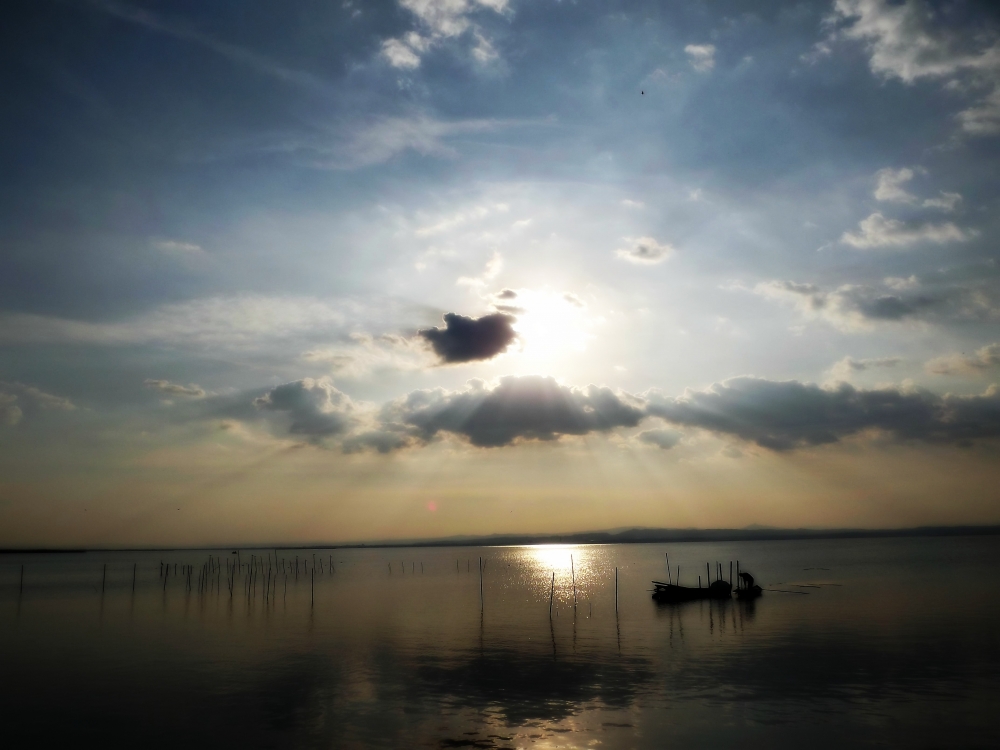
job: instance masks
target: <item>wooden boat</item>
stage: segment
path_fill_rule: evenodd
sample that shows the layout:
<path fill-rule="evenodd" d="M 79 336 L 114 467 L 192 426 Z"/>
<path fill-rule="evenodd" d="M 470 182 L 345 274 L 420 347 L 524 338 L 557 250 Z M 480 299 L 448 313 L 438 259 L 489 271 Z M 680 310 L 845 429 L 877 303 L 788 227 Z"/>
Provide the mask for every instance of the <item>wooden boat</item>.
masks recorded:
<path fill-rule="evenodd" d="M 662 602 L 678 602 L 708 599 L 731 599 L 732 589 L 730 584 L 723 580 L 716 580 L 705 588 L 684 587 L 675 584 L 653 581 L 654 589 L 652 596 L 654 600 Z"/>
<path fill-rule="evenodd" d="M 735 591 L 737 598 L 741 600 L 748 600 L 757 598 L 761 596 L 763 591 L 761 586 L 754 584 L 753 586 L 737 588 Z"/>

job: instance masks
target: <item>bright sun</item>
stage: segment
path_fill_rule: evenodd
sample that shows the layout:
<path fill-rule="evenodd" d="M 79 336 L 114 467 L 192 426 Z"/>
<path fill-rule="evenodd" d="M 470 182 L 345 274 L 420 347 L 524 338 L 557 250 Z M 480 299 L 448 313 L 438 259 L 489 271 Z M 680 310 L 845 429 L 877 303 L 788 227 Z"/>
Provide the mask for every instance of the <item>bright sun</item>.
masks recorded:
<path fill-rule="evenodd" d="M 596 322 L 588 316 L 585 304 L 573 295 L 563 294 L 546 289 L 519 291 L 512 307 L 520 308 L 515 314 L 518 322 L 513 326 L 520 336 L 525 364 L 536 368 L 562 359 L 571 354 L 583 352 L 592 337 L 590 330 Z"/>

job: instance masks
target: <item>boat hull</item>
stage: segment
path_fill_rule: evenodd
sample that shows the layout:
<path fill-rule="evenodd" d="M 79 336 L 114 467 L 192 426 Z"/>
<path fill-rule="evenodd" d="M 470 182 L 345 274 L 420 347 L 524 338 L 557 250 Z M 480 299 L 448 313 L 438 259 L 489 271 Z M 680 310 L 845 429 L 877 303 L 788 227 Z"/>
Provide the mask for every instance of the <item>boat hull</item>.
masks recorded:
<path fill-rule="evenodd" d="M 723 600 L 731 598 L 732 588 L 728 582 L 718 580 L 706 588 L 698 588 L 684 587 L 673 584 L 666 584 L 654 581 L 654 591 L 652 595 L 653 599 L 660 602 L 679 602 L 708 599 Z"/>

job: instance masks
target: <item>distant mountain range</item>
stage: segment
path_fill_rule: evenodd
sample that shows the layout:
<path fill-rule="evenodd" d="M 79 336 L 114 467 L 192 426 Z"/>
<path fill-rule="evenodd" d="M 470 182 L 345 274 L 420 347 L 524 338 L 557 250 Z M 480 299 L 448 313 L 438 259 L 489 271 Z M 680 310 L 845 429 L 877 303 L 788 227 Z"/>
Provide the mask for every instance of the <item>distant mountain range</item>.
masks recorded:
<path fill-rule="evenodd" d="M 893 529 L 824 529 L 804 528 L 788 529 L 754 524 L 739 529 L 657 528 L 632 527 L 606 530 L 550 534 L 500 534 L 481 536 L 456 536 L 434 539 L 387 540 L 333 544 L 321 542 L 299 545 L 271 544 L 218 545 L 210 548 L 273 549 L 369 548 L 414 547 L 498 546 L 512 546 L 542 544 L 623 544 L 785 540 L 914 537 L 969 536 L 1000 535 L 1000 525 L 928 526 Z M 88 550 L 78 548 L 74 549 L 38 548 L 24 549 L 9 548 L 0 549 L 0 553 L 84 552 Z M 104 549 L 125 550 L 117 547 Z M 149 547 L 144 550 L 162 549 Z"/>

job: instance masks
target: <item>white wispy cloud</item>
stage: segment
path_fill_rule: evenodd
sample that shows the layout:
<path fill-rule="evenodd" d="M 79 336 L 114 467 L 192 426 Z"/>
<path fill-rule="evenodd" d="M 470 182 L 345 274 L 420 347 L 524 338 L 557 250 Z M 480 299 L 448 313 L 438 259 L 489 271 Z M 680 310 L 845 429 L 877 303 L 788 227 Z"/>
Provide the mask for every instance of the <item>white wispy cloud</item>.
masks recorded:
<path fill-rule="evenodd" d="M 184 385 L 171 382 L 167 380 L 159 379 L 147 379 L 143 382 L 145 386 L 171 396 L 182 396 L 192 398 L 204 398 L 207 393 L 204 389 L 194 384 Z"/>
<path fill-rule="evenodd" d="M 237 64 L 272 78 L 301 87 L 328 94 L 334 93 L 333 87 L 320 78 L 308 72 L 294 69 L 247 49 L 218 39 L 180 22 L 168 19 L 151 11 L 113 0 L 86 0 L 86 5 L 98 11 L 118 19 L 207 49 Z"/>
<path fill-rule="evenodd" d="M 620 259 L 637 264 L 651 265 L 661 263 L 674 254 L 676 248 L 666 243 L 661 244 L 656 239 L 647 236 L 635 238 L 624 238 L 627 244 L 615 250 L 615 255 Z"/>
<path fill-rule="evenodd" d="M 862 372 L 878 369 L 895 368 L 904 361 L 899 357 L 889 357 L 858 359 L 847 356 L 835 363 L 830 369 L 830 374 L 834 380 L 845 381 L 850 379 L 852 375 Z"/>
<path fill-rule="evenodd" d="M 961 229 L 951 222 L 937 224 L 927 223 L 916 225 L 907 223 L 894 219 L 888 219 L 880 212 L 875 212 L 859 223 L 859 232 L 844 232 L 840 241 L 857 249 L 869 249 L 889 247 L 902 248 L 922 242 L 941 244 L 968 240 L 973 233 Z"/>
<path fill-rule="evenodd" d="M 338 331 L 347 320 L 344 310 L 313 298 L 289 298 L 250 296 L 214 297 L 166 305 L 128 320 L 117 322 L 94 322 L 27 314 L 0 314 L 0 343 L 73 343 L 99 345 L 123 345 L 147 343 L 159 343 L 195 346 L 258 347 L 264 342 L 312 332 Z"/>
<path fill-rule="evenodd" d="M 690 44 L 684 47 L 684 52 L 688 55 L 689 63 L 693 69 L 699 72 L 709 72 L 714 68 L 716 47 L 711 44 L 704 44 L 700 45 Z"/>
<path fill-rule="evenodd" d="M 940 375 L 981 375 L 992 370 L 1000 369 L 1000 344 L 994 343 L 979 349 L 971 355 L 960 353 L 953 354 L 933 359 L 925 363 L 925 370 L 931 374 Z"/>

